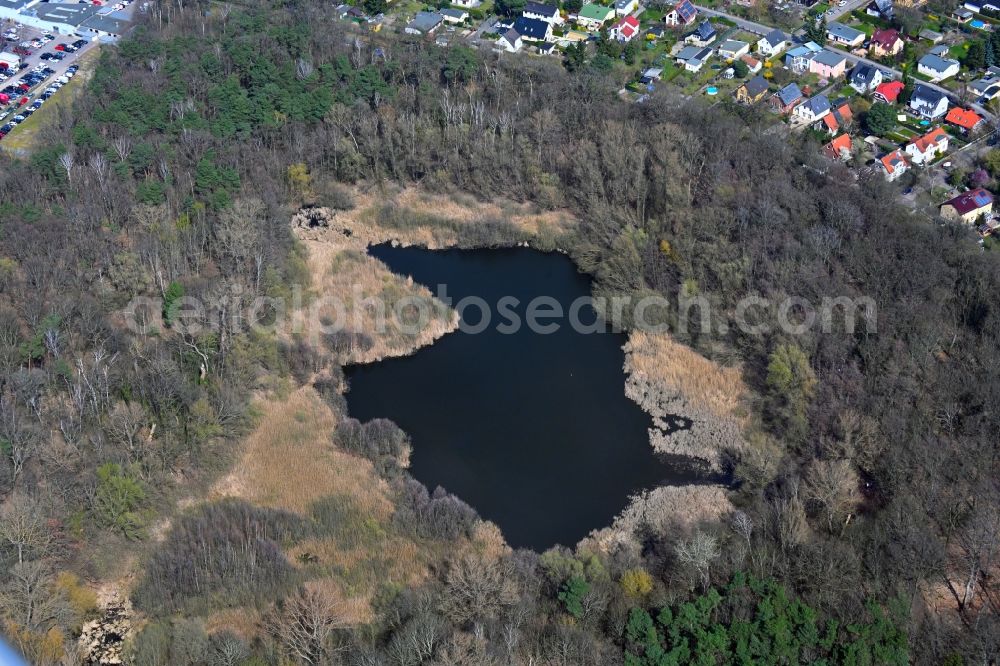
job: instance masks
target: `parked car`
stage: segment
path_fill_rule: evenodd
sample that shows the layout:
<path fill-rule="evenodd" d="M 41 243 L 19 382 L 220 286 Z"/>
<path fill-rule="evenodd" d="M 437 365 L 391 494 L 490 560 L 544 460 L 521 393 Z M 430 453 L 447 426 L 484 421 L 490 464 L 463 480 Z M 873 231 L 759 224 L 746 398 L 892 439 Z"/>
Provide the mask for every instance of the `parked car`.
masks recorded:
<path fill-rule="evenodd" d="M 77 49 L 79 49 L 85 46 L 89 42 L 86 40 L 81 39 L 74 42 L 73 42 L 72 46 L 76 48 Z"/>
<path fill-rule="evenodd" d="M 16 116 L 15 116 L 13 120 L 14 124 L 18 124 L 22 122 L 26 119 L 26 116 L 20 114 Z"/>

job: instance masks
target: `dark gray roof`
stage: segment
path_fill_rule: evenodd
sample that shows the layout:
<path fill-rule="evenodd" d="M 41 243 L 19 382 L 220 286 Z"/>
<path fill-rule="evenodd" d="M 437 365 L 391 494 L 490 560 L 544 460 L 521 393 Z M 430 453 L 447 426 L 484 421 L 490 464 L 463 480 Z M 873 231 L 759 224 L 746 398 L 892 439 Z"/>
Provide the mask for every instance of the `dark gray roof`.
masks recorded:
<path fill-rule="evenodd" d="M 557 16 L 559 12 L 557 7 L 539 2 L 529 1 L 525 6 L 522 13 L 529 13 L 543 16 L 552 17 Z"/>
<path fill-rule="evenodd" d="M 751 97 L 755 97 L 767 91 L 769 87 L 768 81 L 762 76 L 758 75 L 744 84 L 747 92 Z"/>
<path fill-rule="evenodd" d="M 461 19 L 469 14 L 465 10 L 450 8 L 444 8 L 437 10 L 441 15 L 457 19 Z"/>
<path fill-rule="evenodd" d="M 829 111 L 831 107 L 827 97 L 823 95 L 817 95 L 805 103 L 810 110 L 812 111 L 813 115 L 818 115 L 826 111 Z"/>
<path fill-rule="evenodd" d="M 513 27 L 522 37 L 534 40 L 544 40 L 548 34 L 549 24 L 538 19 L 529 18 L 522 16 L 514 22 Z"/>
<path fill-rule="evenodd" d="M 429 12 L 421 11 L 416 14 L 414 19 L 409 23 L 408 27 L 423 32 L 428 32 L 439 26 L 443 19 L 441 15 L 435 12 Z"/>
<path fill-rule="evenodd" d="M 926 103 L 932 105 L 937 105 L 945 96 L 945 94 L 922 84 L 917 84 L 914 89 L 911 99 Z"/>
<path fill-rule="evenodd" d="M 764 37 L 771 46 L 774 46 L 788 39 L 786 35 L 779 29 L 775 29 L 770 32 Z"/>
<path fill-rule="evenodd" d="M 859 62 L 852 71 L 851 76 L 851 81 L 860 84 L 868 85 L 873 81 L 877 73 L 877 69 L 870 65 L 864 64 Z"/>
<path fill-rule="evenodd" d="M 697 35 L 703 40 L 707 40 L 716 34 L 715 29 L 707 19 L 700 24 L 696 30 Z"/>

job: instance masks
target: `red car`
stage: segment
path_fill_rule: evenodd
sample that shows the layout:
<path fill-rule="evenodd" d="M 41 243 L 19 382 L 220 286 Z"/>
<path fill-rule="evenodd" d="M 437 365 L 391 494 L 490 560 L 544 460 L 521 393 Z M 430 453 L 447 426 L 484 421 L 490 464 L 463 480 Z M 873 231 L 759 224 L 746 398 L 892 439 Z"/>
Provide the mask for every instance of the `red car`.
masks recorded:
<path fill-rule="evenodd" d="M 59 51 L 64 51 L 66 46 L 64 43 L 59 43 L 61 44 L 57 44 L 54 48 L 54 50 Z"/>
<path fill-rule="evenodd" d="M 29 101 L 29 97 L 22 97 L 17 103 L 18 106 L 21 106 L 25 104 Z"/>

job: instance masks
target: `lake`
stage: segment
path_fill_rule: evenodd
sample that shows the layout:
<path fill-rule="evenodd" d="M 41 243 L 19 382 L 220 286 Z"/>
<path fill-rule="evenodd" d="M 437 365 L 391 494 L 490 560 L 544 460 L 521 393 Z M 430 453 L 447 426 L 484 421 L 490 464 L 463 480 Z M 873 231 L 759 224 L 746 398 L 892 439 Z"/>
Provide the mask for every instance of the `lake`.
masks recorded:
<path fill-rule="evenodd" d="M 524 248 L 435 251 L 379 245 L 369 251 L 398 274 L 408 275 L 437 294 L 442 284 L 453 301 L 478 296 L 495 307 L 491 325 L 478 334 L 467 330 L 481 324 L 478 308 L 465 310 L 461 329 L 408 356 L 347 368 L 349 414 L 363 421 L 381 417 L 392 419 L 411 436 L 413 447 L 411 473 L 432 490 L 439 485 L 471 504 L 483 517 L 498 524 L 511 546 L 543 550 L 557 543 L 572 546 L 593 529 L 608 526 L 633 493 L 656 486 L 707 482 L 708 474 L 685 458 L 655 455 L 648 441 L 649 416 L 624 395 L 624 334 L 577 332 L 564 318 L 554 333 L 534 332 L 525 325 L 513 332 L 497 330 L 502 320 L 496 307 L 502 297 L 516 297 L 521 305 L 508 309 L 525 321 L 528 301 L 540 296 L 553 297 L 567 312 L 571 303 L 590 294 L 590 282 L 566 256 Z M 580 322 L 594 324 L 597 316 L 589 305 L 581 310 Z"/>

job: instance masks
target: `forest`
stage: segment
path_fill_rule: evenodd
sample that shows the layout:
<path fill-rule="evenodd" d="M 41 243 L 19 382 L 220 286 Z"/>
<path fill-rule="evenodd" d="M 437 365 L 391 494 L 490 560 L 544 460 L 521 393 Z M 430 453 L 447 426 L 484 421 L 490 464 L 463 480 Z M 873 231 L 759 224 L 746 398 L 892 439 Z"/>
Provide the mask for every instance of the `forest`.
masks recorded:
<path fill-rule="evenodd" d="M 129 664 L 398 664 L 652 665 L 697 663 L 990 664 L 1000 656 L 996 571 L 1000 537 L 1000 416 L 990 397 L 1000 386 L 1000 257 L 977 246 L 973 231 L 908 215 L 884 180 L 826 161 L 808 137 L 785 136 L 763 111 L 682 99 L 664 88 L 639 105 L 618 99 L 619 81 L 601 65 L 507 56 L 391 35 L 360 34 L 312 0 L 236 6 L 154 2 L 134 35 L 102 51 L 85 95 L 61 114 L 45 145 L 26 158 L 3 157 L 0 184 L 0 606 L 4 635 L 35 664 L 84 663 L 76 637 L 98 614 L 97 582 L 119 577 L 126 561 L 138 563 L 129 598 L 142 622 L 124 646 Z M 545 210 L 573 210 L 581 223 L 558 240 L 603 295 L 698 294 L 729 319 L 742 297 L 869 297 L 877 303 L 877 325 L 800 334 L 678 329 L 677 339 L 722 364 L 740 364 L 754 396 L 746 449 L 730 456 L 732 516 L 685 533 L 644 532 L 640 548 L 604 553 L 558 547 L 543 553 L 475 548 L 480 520 L 461 499 L 417 483 L 405 471 L 409 441 L 394 423 L 346 419 L 336 351 L 243 329 L 225 315 L 193 335 L 170 328 L 182 296 L 214 299 L 236 308 L 257 295 L 280 296 L 310 279 L 288 221 L 303 203 L 347 210 L 357 187 L 375 191 L 393 184 L 414 184 L 432 193 L 514 198 Z M 341 418 L 328 446 L 372 465 L 394 501 L 390 520 L 363 528 L 352 503 L 332 498 L 297 514 L 230 499 L 181 508 L 177 499 L 199 494 L 232 464 L 233 445 L 255 425 L 254 395 L 309 381 L 321 367 L 328 376 L 314 386 Z M 398 535 L 429 557 L 426 575 L 411 585 L 383 584 L 364 623 L 348 621 L 342 607 L 305 581 L 350 574 L 319 563 L 307 545 L 330 537 L 373 552 Z M 138 334 L 122 324 L 122 311 L 135 295 L 163 298 L 162 329 Z M 254 608 L 253 626 L 227 626 L 226 610 Z M 471 236 L 467 244 L 496 243 L 496 235 Z"/>

